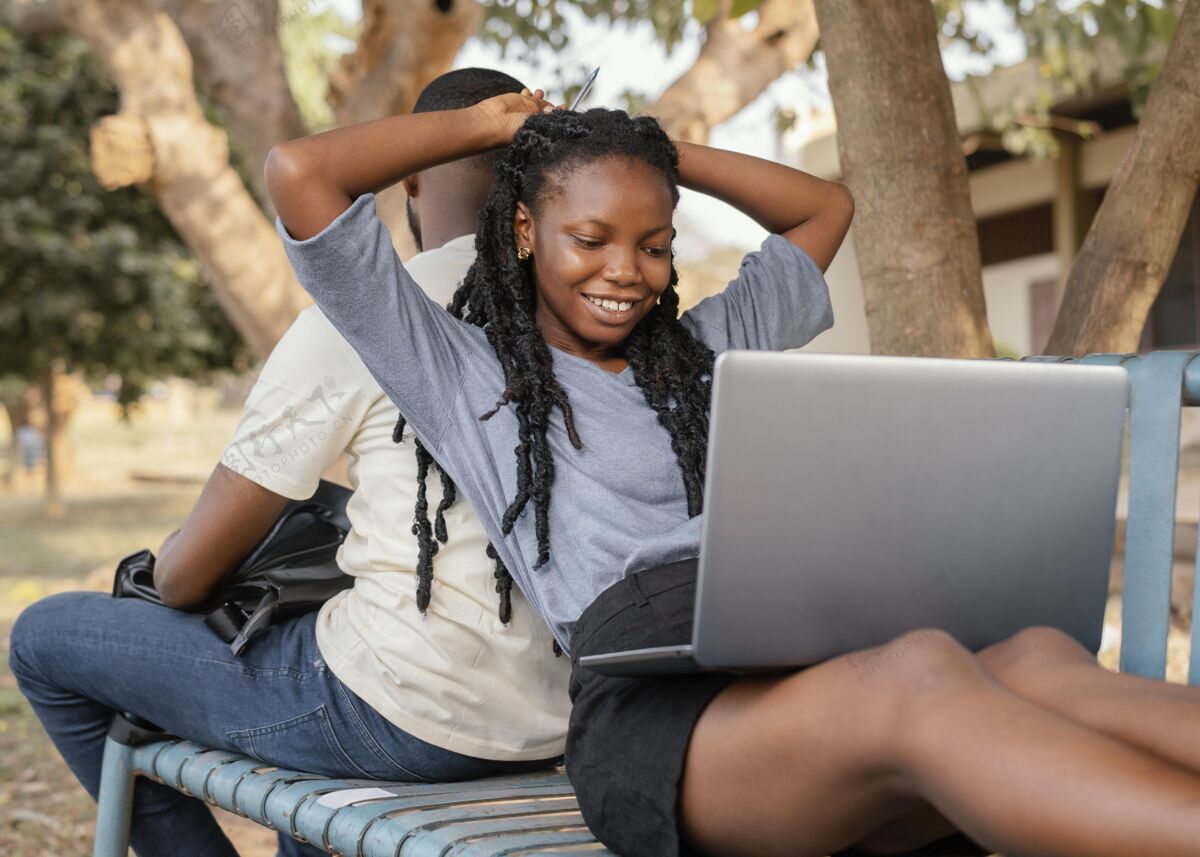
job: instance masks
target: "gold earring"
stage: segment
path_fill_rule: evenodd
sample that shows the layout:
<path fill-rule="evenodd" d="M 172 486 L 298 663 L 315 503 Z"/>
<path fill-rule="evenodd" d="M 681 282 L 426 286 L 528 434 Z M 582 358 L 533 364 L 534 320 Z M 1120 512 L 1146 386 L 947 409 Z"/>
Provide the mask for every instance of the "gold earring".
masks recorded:
<path fill-rule="evenodd" d="M 532 252 L 530 248 L 523 246 L 518 249 L 517 254 L 517 258 L 523 261 L 528 259 L 532 254 Z"/>

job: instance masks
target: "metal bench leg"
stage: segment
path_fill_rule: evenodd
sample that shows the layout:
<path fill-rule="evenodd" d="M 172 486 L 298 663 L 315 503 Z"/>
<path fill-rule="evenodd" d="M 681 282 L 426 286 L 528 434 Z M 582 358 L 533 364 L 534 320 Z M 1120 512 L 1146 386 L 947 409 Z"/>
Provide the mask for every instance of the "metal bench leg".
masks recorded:
<path fill-rule="evenodd" d="M 134 775 L 132 765 L 134 747 L 120 743 L 110 736 L 106 740 L 98 799 L 98 809 L 93 852 L 93 857 L 125 857 L 128 853 L 134 789 Z"/>
<path fill-rule="evenodd" d="M 106 740 L 103 758 L 93 853 L 93 857 L 128 857 L 136 772 L 134 768 L 134 754 L 137 747 L 172 737 L 149 724 L 131 715 L 116 714 L 111 723 Z"/>

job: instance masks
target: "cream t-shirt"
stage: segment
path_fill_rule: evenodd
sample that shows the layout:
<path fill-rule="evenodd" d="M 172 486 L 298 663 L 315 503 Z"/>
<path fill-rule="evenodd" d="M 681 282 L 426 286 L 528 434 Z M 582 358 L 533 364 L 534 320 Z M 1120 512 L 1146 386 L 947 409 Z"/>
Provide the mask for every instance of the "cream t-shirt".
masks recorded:
<path fill-rule="evenodd" d="M 484 555 L 488 540 L 471 506 L 461 497 L 445 514 L 449 539 L 435 554 L 433 589 L 426 618 L 416 608 L 417 541 L 411 531 L 417 482 L 412 435 L 397 445 L 391 440 L 398 413 L 356 354 L 318 309 L 303 310 L 266 361 L 221 463 L 271 491 L 292 499 L 308 498 L 315 490 L 321 473 L 345 451 L 350 454 L 349 478 L 354 492 L 347 509 L 352 528 L 337 556 L 341 567 L 356 578 L 354 586 L 328 601 L 317 616 L 317 644 L 329 668 L 342 682 L 396 726 L 429 743 L 470 756 L 501 761 L 550 758 L 563 753 L 568 712 L 568 659 L 553 656 L 553 636 L 515 586 L 512 591 L 512 619 L 507 627 L 499 621 L 493 562 Z M 445 305 L 474 258 L 474 239 L 469 234 L 411 259 L 406 267 L 431 298 Z M 426 483 L 431 518 L 441 498 L 440 479 L 432 468 Z"/>

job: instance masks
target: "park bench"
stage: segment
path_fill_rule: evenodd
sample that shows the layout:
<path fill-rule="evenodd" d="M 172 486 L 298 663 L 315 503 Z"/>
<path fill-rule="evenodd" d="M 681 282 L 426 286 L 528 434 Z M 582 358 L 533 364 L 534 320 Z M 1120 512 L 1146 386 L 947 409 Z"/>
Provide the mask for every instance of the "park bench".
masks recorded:
<path fill-rule="evenodd" d="M 413 784 L 331 779 L 275 768 L 251 758 L 152 733 L 117 717 L 106 744 L 94 852 L 95 857 L 123 857 L 127 852 L 134 777 L 148 777 L 345 857 L 496 857 L 500 855 L 539 855 L 612 854 L 588 833 L 563 770 L 448 784 Z M 1130 379 L 1129 504 L 1125 535 L 1120 670 L 1158 679 L 1165 677 L 1171 599 L 1181 407 L 1200 403 L 1200 352 L 1156 352 L 1143 356 L 1095 355 L 1077 360 L 1041 356 L 1027 360 L 1125 366 Z M 1189 684 L 1200 686 L 1200 589 L 1194 590 Z M 949 855 L 981 854 L 964 840 L 919 853 Z"/>

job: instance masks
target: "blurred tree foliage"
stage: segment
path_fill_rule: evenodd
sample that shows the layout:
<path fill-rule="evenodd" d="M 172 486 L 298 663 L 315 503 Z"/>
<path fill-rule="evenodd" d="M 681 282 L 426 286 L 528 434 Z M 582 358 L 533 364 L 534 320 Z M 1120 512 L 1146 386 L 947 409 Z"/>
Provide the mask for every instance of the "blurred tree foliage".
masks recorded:
<path fill-rule="evenodd" d="M 327 101 L 330 77 L 343 54 L 352 50 L 362 28 L 361 20 L 349 21 L 343 18 L 331 7 L 308 12 L 309 0 L 293 0 L 293 4 L 281 3 L 278 31 L 280 44 L 286 60 L 285 67 L 289 87 L 295 99 L 305 125 L 312 132 L 328 129 L 335 124 L 333 112 Z"/>
<path fill-rule="evenodd" d="M 74 37 L 22 39 L 0 26 L 0 204 L 0 376 L 14 376 L 28 383 L 42 382 L 56 367 L 98 379 L 113 375 L 120 379 L 119 401 L 126 406 L 138 398 L 150 382 L 170 375 L 203 379 L 218 369 L 243 366 L 245 357 L 240 341 L 203 281 L 199 267 L 145 189 L 128 187 L 112 192 L 101 189 L 90 170 L 87 140 L 91 123 L 118 110 L 118 95 L 82 42 Z"/>
<path fill-rule="evenodd" d="M 669 52 L 683 39 L 686 26 L 691 19 L 688 5 L 677 0 L 493 0 L 484 3 L 485 17 L 479 38 L 499 45 L 503 50 L 518 49 L 524 58 L 535 59 L 534 53 L 543 47 L 559 53 L 568 46 L 567 17 L 573 11 L 588 19 L 615 24 L 621 23 L 632 24 L 649 22 L 657 37 Z"/>
<path fill-rule="evenodd" d="M 1053 130 L 1072 132 L 1086 138 L 1098 130 L 1089 123 L 1066 123 L 1051 119 L 1055 103 L 1094 91 L 1099 73 L 1107 61 L 1109 74 L 1116 71 L 1129 89 L 1134 116 L 1139 118 L 1152 84 L 1158 74 L 1179 20 L 1183 0 L 999 0 L 1012 16 L 1013 23 L 1024 40 L 1028 57 L 1036 61 L 1040 86 L 1001 106 L 979 102 L 988 123 L 1011 153 L 1041 156 L 1057 156 L 1058 145 Z M 985 56 L 995 47 L 987 34 L 971 28 L 965 8 L 972 0 L 933 0 L 944 40 L 960 40 L 976 53 Z"/>
<path fill-rule="evenodd" d="M 1184 0 L 995 0 L 1011 14 L 1011 23 L 1024 40 L 1027 56 L 1036 61 L 1041 85 L 1004 104 L 986 104 L 980 95 L 979 105 L 988 124 L 1011 153 L 1055 157 L 1058 147 L 1053 130 L 1066 131 L 1088 137 L 1097 129 L 1090 123 L 1074 123 L 1051 120 L 1052 106 L 1061 100 L 1093 91 L 1104 59 L 1121 63 L 1117 70 L 1129 89 L 1134 113 L 1139 118 L 1152 84 L 1158 74 L 1177 25 Z M 932 0 L 942 44 L 961 43 L 975 54 L 987 57 L 996 46 L 988 33 L 972 25 L 971 7 L 986 5 L 980 0 Z M 692 12 L 702 24 L 721 13 L 721 0 L 693 0 Z M 732 0 L 727 14 L 736 17 L 753 12 L 763 0 Z M 784 108 L 778 117 L 784 131 L 794 119 L 794 112 Z M 968 84 L 974 86 L 978 79 L 968 76 Z"/>
<path fill-rule="evenodd" d="M 483 0 L 484 18 L 478 37 L 481 41 L 499 46 L 502 52 L 514 51 L 523 59 L 537 66 L 545 66 L 545 48 L 554 55 L 554 67 L 547 70 L 553 91 L 568 102 L 574 98 L 590 70 L 572 59 L 568 33 L 570 17 L 628 26 L 650 24 L 657 39 L 668 53 L 686 39 L 699 37 L 699 26 L 716 15 L 720 0 L 710 0 L 711 12 L 706 8 L 706 0 L 697 0 L 692 5 L 676 0 Z M 625 108 L 633 113 L 639 110 L 646 104 L 646 89 L 655 90 L 662 81 L 656 81 L 641 89 L 627 89 L 622 94 Z M 759 5 L 760 0 L 735 0 L 734 7 L 742 7 L 735 17 Z"/>
<path fill-rule="evenodd" d="M 1078 0 L 1051 2 L 1043 0 L 1000 0 L 1013 16 L 1013 22 L 1025 39 L 1028 56 L 1038 61 L 1040 77 L 1058 87 L 1063 94 L 1070 95 L 1088 91 L 1093 85 L 1100 65 L 1102 45 L 1115 48 L 1124 62 L 1125 75 L 1138 113 L 1143 108 L 1151 85 L 1161 68 L 1166 48 L 1174 34 L 1184 0 Z M 961 39 L 978 52 L 985 53 L 993 47 L 985 34 L 972 31 L 965 21 L 963 10 L 966 0 L 934 0 L 945 35 Z"/>

